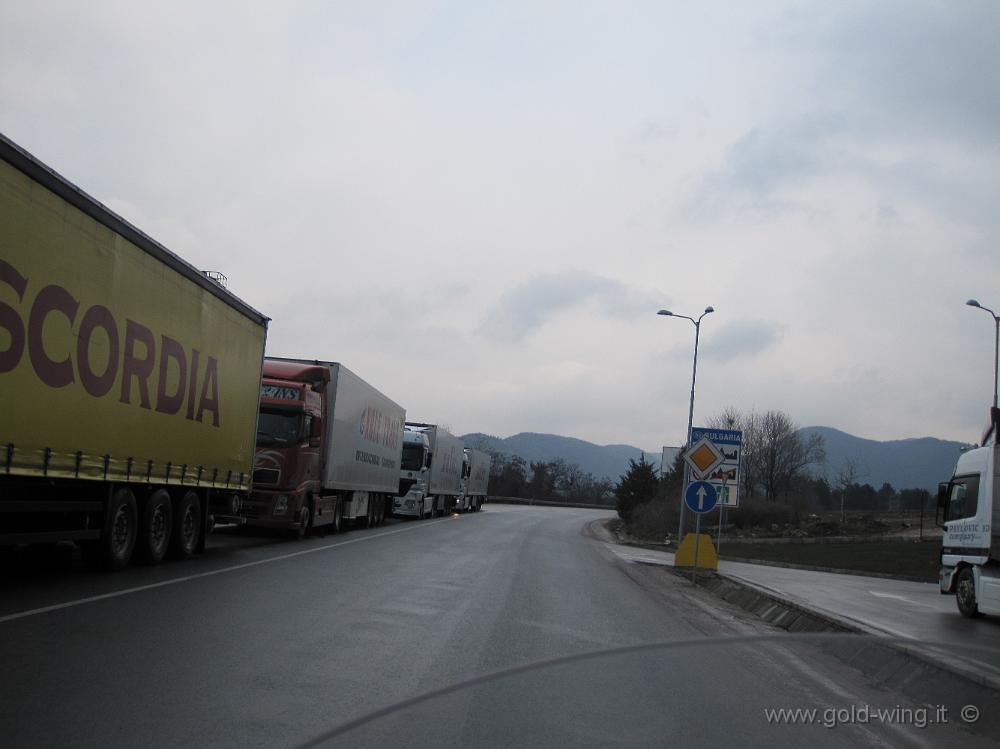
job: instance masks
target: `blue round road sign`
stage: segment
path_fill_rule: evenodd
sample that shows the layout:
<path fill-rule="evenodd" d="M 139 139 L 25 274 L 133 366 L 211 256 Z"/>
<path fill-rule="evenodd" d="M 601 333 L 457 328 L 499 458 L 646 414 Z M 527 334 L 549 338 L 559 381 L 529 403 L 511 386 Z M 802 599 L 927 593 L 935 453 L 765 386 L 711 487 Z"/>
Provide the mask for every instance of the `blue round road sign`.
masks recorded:
<path fill-rule="evenodd" d="M 711 511 L 716 506 L 718 499 L 717 489 L 707 481 L 696 481 L 689 484 L 685 492 L 685 503 L 690 510 L 696 513 L 702 514 Z"/>

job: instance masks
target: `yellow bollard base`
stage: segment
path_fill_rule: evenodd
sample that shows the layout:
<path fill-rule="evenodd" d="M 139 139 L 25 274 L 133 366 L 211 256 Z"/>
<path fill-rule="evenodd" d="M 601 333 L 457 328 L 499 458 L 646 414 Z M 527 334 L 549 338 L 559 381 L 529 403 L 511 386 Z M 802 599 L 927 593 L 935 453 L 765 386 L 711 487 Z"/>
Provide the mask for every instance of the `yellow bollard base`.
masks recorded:
<path fill-rule="evenodd" d="M 711 536 L 707 534 L 700 534 L 700 541 L 698 541 L 698 551 L 697 568 L 702 569 L 718 570 L 718 557 Z M 697 535 L 693 533 L 686 534 L 675 555 L 675 567 L 688 568 L 695 566 L 695 550 Z"/>

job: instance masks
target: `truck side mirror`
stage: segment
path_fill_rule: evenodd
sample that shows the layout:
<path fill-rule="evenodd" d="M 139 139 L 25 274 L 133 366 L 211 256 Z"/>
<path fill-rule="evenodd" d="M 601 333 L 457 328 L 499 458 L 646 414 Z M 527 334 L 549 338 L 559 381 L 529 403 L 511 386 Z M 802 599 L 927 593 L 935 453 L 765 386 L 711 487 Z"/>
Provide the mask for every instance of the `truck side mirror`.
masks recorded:
<path fill-rule="evenodd" d="M 314 416 L 311 421 L 309 439 L 308 443 L 310 447 L 319 447 L 321 442 L 322 432 L 322 419 Z"/>
<path fill-rule="evenodd" d="M 939 527 L 943 527 L 943 520 L 947 515 L 947 510 L 950 482 L 941 482 L 938 486 L 938 490 L 937 505 L 935 515 L 935 525 Z M 939 522 L 939 515 L 941 519 Z"/>

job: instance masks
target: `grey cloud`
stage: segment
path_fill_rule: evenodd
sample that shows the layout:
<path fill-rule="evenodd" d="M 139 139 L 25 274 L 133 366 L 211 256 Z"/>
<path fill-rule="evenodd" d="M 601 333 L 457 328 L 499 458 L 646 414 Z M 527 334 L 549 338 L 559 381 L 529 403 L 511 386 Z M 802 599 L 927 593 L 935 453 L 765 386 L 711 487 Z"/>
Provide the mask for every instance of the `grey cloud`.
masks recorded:
<path fill-rule="evenodd" d="M 840 139 L 851 131 L 845 115 L 828 113 L 753 128 L 727 147 L 722 168 L 702 176 L 685 204 L 686 212 L 695 217 L 713 217 L 735 209 L 760 214 L 771 214 L 795 211 L 813 211 L 807 205 L 792 200 L 774 198 L 774 192 L 781 188 L 803 183 L 818 175 L 832 171 L 861 170 L 869 167 L 868 162 L 840 144 Z"/>
<path fill-rule="evenodd" d="M 990 144 L 996 140 L 1000 118 L 1000 78 L 996 74 L 996 37 L 1000 22 L 1000 4 L 991 1 L 962 3 L 960 8 L 949 4 L 899 0 L 888 3 L 861 3 L 857 14 L 842 16 L 829 25 L 817 25 L 796 36 L 798 47 L 825 51 L 816 80 L 816 88 L 851 110 L 859 125 L 867 119 L 871 128 L 903 135 L 928 134 L 950 140 L 959 136 L 976 138 Z"/>
<path fill-rule="evenodd" d="M 838 129 L 833 122 L 802 122 L 794 127 L 774 130 L 754 128 L 728 148 L 724 177 L 735 187 L 758 193 L 769 192 L 782 182 L 794 181 L 810 176 L 823 167 L 823 157 L 817 150 L 818 145 Z"/>
<path fill-rule="evenodd" d="M 766 216 L 797 211 L 813 213 L 820 210 L 788 196 L 787 190 L 829 173 L 857 174 L 894 192 L 903 190 L 937 203 L 957 193 L 968 199 L 969 190 L 955 188 L 959 175 L 941 174 L 933 159 L 945 144 L 955 144 L 966 150 L 978 148 L 991 159 L 1000 128 L 1000 76 L 996 76 L 996 29 L 1000 27 L 1000 3 L 967 4 L 963 13 L 946 4 L 907 1 L 860 5 L 851 12 L 826 16 L 820 23 L 813 13 L 790 13 L 775 23 L 760 45 L 785 50 L 802 68 L 803 85 L 784 94 L 804 101 L 822 96 L 822 110 L 806 116 L 795 114 L 756 124 L 725 148 L 721 168 L 699 177 L 681 207 L 692 219 L 713 220 L 732 213 Z M 995 210 L 991 206 L 954 204 L 949 210 L 981 220 Z M 914 148 L 893 161 L 872 157 L 872 146 L 886 144 L 888 153 L 911 144 Z M 936 145 L 923 157 L 929 140 Z"/>
<path fill-rule="evenodd" d="M 721 362 L 726 362 L 739 358 L 756 355 L 775 345 L 780 340 L 783 330 L 779 323 L 763 320 L 739 320 L 725 325 L 716 331 L 703 330 L 704 358 Z"/>
<path fill-rule="evenodd" d="M 649 292 L 641 291 L 613 279 L 581 271 L 568 271 L 563 273 L 539 275 L 505 292 L 498 301 L 484 316 L 479 327 L 479 332 L 489 339 L 509 343 L 518 342 L 539 329 L 557 313 L 580 306 L 588 302 L 596 302 L 607 316 L 627 317 L 645 313 L 651 314 L 663 300 Z"/>

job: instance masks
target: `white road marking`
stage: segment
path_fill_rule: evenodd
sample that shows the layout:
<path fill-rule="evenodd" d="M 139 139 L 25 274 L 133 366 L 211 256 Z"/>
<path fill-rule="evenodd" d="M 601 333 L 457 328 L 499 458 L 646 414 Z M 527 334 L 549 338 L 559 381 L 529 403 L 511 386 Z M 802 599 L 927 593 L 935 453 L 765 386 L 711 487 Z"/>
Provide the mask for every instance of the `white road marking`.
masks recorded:
<path fill-rule="evenodd" d="M 869 590 L 868 593 L 879 598 L 886 598 L 899 600 L 910 604 L 934 610 L 936 610 L 938 607 L 913 600 L 905 596 L 901 595 Z"/>
<path fill-rule="evenodd" d="M 148 584 L 56 604 L 6 615 L 0 616 L 1 623 L 108 599 L 171 585 L 244 569 L 327 550 L 337 547 L 405 532 L 452 520 L 450 516 L 441 519 L 375 534 L 364 536 L 255 561 L 248 562 Z"/>

